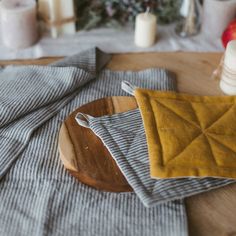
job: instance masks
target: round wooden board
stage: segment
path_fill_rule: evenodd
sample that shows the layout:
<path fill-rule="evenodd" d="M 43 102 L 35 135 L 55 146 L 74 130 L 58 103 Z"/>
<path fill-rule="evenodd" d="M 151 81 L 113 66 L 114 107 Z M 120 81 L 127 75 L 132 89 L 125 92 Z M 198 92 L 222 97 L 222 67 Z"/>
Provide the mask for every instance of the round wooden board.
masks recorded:
<path fill-rule="evenodd" d="M 96 117 L 107 115 L 110 115 L 123 112 L 137 108 L 137 103 L 133 97 L 109 97 L 94 101 L 82 106 L 69 115 L 69 116 L 64 122 L 61 127 L 59 135 L 59 149 L 60 157 L 66 169 L 76 178 L 81 182 L 99 190 L 114 192 L 128 192 L 133 190 L 128 183 L 108 151 L 101 141 L 91 130 L 78 125 L 75 120 L 76 113 L 81 112 Z"/>

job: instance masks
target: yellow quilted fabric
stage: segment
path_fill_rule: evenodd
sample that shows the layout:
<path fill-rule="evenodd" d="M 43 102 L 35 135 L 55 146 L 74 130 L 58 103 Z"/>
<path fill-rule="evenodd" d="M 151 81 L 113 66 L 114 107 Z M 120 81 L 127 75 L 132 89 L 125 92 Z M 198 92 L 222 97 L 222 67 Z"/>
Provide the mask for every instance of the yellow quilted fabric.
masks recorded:
<path fill-rule="evenodd" d="M 208 176 L 236 178 L 236 96 L 220 97 L 194 96 L 170 92 L 165 92 L 153 91 L 142 89 L 136 89 L 134 93 L 141 111 L 145 129 L 149 151 L 151 176 L 154 178 L 161 178 L 182 177 L 189 176 L 204 177 Z"/>

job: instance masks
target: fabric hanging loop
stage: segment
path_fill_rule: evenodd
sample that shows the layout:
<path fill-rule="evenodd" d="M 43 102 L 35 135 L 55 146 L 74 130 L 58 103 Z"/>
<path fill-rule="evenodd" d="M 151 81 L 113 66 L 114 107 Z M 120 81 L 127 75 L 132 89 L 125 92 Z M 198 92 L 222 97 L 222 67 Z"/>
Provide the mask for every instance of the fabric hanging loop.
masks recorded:
<path fill-rule="evenodd" d="M 90 119 L 95 118 L 89 115 L 85 114 L 79 112 L 79 114 L 78 112 L 75 118 L 76 122 L 80 125 L 86 128 L 90 128 L 90 127 L 89 123 Z"/>
<path fill-rule="evenodd" d="M 134 91 L 137 87 L 131 84 L 130 82 L 126 81 L 122 81 L 121 87 L 123 91 L 127 92 L 129 94 L 134 96 Z"/>

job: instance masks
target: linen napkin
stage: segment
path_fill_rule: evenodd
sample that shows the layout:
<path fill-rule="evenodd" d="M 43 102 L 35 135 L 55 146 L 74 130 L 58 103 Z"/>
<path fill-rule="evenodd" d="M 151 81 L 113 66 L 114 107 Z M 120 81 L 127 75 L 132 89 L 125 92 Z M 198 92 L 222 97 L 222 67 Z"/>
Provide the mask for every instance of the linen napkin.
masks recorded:
<path fill-rule="evenodd" d="M 0 178 L 5 174 L 17 157 L 25 148 L 33 132 L 45 122 L 52 117 L 75 96 L 79 88 L 96 78 L 96 68 L 102 68 L 110 58 L 107 54 L 102 56 L 98 49 L 92 49 L 80 55 L 52 65 L 53 66 L 9 66 L 3 69 L 0 73 L 0 141 L 2 144 L 0 148 L 1 157 L 0 162 Z M 67 65 L 72 60 L 72 66 Z M 87 70 L 83 69 L 87 64 Z"/>
<path fill-rule="evenodd" d="M 1 146 L 9 145 L 8 154 L 5 147 L 0 149 L 1 170 L 0 191 L 0 235 L 16 235 L 20 236 L 31 235 L 39 236 L 44 235 L 50 235 L 61 236 L 66 235 L 95 236 L 105 236 L 128 235 L 146 236 L 153 235 L 183 236 L 188 235 L 185 208 L 183 200 L 168 202 L 152 209 L 145 208 L 134 193 L 111 193 L 98 191 L 84 185 L 68 174 L 61 163 L 57 149 L 58 135 L 63 120 L 73 111 L 81 105 L 106 96 L 121 96 L 126 94 L 118 87 L 124 77 L 132 83 L 136 82 L 140 86 L 148 88 L 163 88 L 169 83 L 174 86 L 174 82 L 171 78 L 167 79 L 165 70 L 153 69 L 137 72 L 115 72 L 108 70 L 98 70 L 100 62 L 111 56 L 93 49 L 64 60 L 54 65 L 54 71 L 46 65 L 36 70 L 37 78 L 43 78 L 47 84 L 49 79 L 57 88 L 54 92 L 58 94 L 50 102 L 50 90 L 47 90 L 47 86 L 38 86 L 38 90 L 33 89 L 37 81 L 33 78 L 35 71 L 29 79 L 30 87 L 25 81 L 21 86 L 21 80 L 17 79 L 22 75 L 16 72 L 14 85 L 18 83 L 22 91 L 22 96 L 27 92 L 29 99 L 35 99 L 37 92 L 49 97 L 39 104 L 22 112 L 17 110 L 21 97 L 19 92 L 19 97 L 10 109 L 14 109 L 15 113 L 11 111 L 11 117 L 2 119 L 1 138 Z M 75 76 L 66 76 L 62 73 L 57 73 L 63 65 L 77 67 L 85 77 Z M 61 92 L 61 87 L 57 85 L 57 77 L 64 84 L 64 80 L 70 80 L 75 82 L 76 89 L 67 90 L 65 100 Z M 6 80 L 0 89 L 4 90 L 11 89 L 7 85 L 7 77 L 1 75 L 1 79 Z M 13 99 L 14 94 L 5 93 L 9 100 Z M 48 71 L 58 76 L 49 76 L 43 71 Z M 23 73 L 27 76 L 27 67 Z M 86 73 L 90 73 L 91 77 L 86 77 Z M 22 148 L 20 153 L 16 147 Z M 29 100 L 25 99 L 25 104 Z"/>

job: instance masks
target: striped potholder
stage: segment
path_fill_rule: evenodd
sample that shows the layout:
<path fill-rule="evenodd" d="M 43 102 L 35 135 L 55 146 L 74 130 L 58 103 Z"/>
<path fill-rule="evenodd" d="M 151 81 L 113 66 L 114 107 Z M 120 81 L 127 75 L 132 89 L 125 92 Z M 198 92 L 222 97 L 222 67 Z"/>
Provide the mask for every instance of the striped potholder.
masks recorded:
<path fill-rule="evenodd" d="M 137 109 L 128 112 L 96 118 L 83 114 L 79 113 L 76 119 L 79 124 L 91 129 L 102 141 L 109 151 L 129 183 L 145 206 L 150 207 L 154 206 L 160 203 L 172 200 L 180 199 L 227 185 L 236 182 L 233 180 L 228 179 L 206 178 L 199 179 L 195 178 L 161 179 L 151 179 L 150 175 L 148 153 L 145 132 L 141 116 L 139 110 Z"/>

